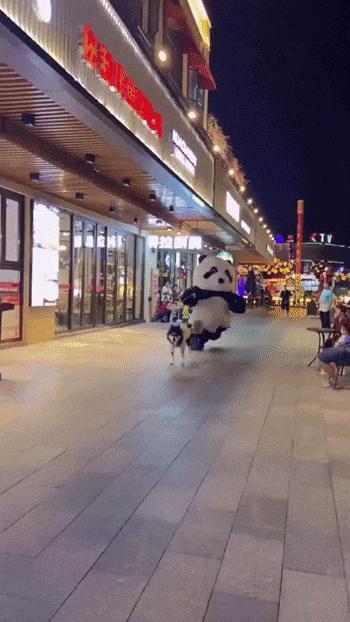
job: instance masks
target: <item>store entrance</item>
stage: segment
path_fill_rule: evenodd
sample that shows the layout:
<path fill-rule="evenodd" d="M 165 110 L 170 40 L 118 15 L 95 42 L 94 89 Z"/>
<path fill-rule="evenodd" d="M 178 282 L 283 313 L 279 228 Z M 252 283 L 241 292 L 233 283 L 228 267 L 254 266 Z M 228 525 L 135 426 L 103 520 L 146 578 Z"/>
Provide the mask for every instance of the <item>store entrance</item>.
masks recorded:
<path fill-rule="evenodd" d="M 5 311 L 1 313 L 0 332 L 0 342 L 21 340 L 22 324 L 22 290 L 23 256 L 23 219 L 24 197 L 0 188 L 0 304 Z"/>
<path fill-rule="evenodd" d="M 143 292 L 145 243 L 143 237 L 128 233 L 123 233 L 114 228 L 59 210 L 60 231 L 59 240 L 59 297 L 56 310 L 56 328 L 57 332 L 87 328 L 102 324 L 114 325 L 126 322 L 143 320 Z"/>

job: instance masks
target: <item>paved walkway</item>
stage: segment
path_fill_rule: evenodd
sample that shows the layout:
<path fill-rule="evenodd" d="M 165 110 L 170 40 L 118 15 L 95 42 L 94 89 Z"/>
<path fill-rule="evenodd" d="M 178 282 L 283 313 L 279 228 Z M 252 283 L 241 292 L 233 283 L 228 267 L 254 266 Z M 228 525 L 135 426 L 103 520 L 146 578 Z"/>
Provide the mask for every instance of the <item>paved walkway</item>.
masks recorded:
<path fill-rule="evenodd" d="M 0 350 L 0 366 L 6 379 L 0 386 L 0 622 L 234 622 L 349 622 L 348 590 L 350 579 L 350 415 L 348 390 L 334 391 L 321 388 L 321 378 L 305 366 L 315 349 L 315 336 L 305 332 L 306 320 L 273 320 L 255 314 L 235 318 L 235 328 L 207 351 L 193 354 L 188 368 L 171 367 L 163 328 L 154 325 L 96 332 L 33 347 Z"/>

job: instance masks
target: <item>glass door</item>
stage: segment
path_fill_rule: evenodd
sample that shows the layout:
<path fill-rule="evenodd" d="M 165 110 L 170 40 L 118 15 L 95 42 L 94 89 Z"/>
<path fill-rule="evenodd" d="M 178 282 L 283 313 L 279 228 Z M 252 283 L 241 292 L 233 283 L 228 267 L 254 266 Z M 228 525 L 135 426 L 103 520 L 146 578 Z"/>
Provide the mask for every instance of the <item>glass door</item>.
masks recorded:
<path fill-rule="evenodd" d="M 58 275 L 59 287 L 59 296 L 56 309 L 56 331 L 61 332 L 69 329 L 69 317 L 71 282 L 71 215 L 61 211 L 59 213 L 59 271 Z"/>
<path fill-rule="evenodd" d="M 136 236 L 136 243 L 137 244 L 136 251 L 136 260 L 135 269 L 136 273 L 135 284 L 135 320 L 139 320 L 143 319 L 143 295 L 144 269 L 145 247 L 145 239 L 140 236 Z"/>
<path fill-rule="evenodd" d="M 135 295 L 135 236 L 132 234 L 128 234 L 126 237 L 126 254 L 127 268 L 126 291 L 126 320 L 129 321 L 133 320 L 135 316 L 135 308 L 134 304 L 135 300 L 134 293 Z"/>
<path fill-rule="evenodd" d="M 83 267 L 84 263 L 83 240 L 83 221 L 78 218 L 74 218 L 73 235 L 73 286 L 71 322 L 72 328 L 80 328 L 82 321 L 82 309 L 83 287 Z"/>
<path fill-rule="evenodd" d="M 84 311 L 82 321 L 82 327 L 90 327 L 95 325 L 95 316 L 94 312 L 95 308 L 95 294 L 96 272 L 96 224 L 89 222 L 85 222 L 84 225 L 85 232 L 84 239 L 84 268 L 83 273 L 84 279 L 84 286 L 83 307 Z"/>
<path fill-rule="evenodd" d="M 8 191 L 0 189 L 0 304 L 2 308 L 0 328 L 0 341 L 12 341 L 21 339 L 22 325 L 22 279 L 23 257 L 23 197 Z"/>
<path fill-rule="evenodd" d="M 96 324 L 101 324 L 105 322 L 105 302 L 106 298 L 105 294 L 106 276 L 106 227 L 98 224 L 97 233 L 97 245 L 96 268 L 96 294 L 95 317 Z"/>
<path fill-rule="evenodd" d="M 108 230 L 107 241 L 106 273 L 106 286 L 105 303 L 106 309 L 105 316 L 107 324 L 114 324 L 116 320 L 116 293 L 117 289 L 116 276 L 117 246 L 116 233 L 112 230 Z"/>
<path fill-rule="evenodd" d="M 117 291 L 116 314 L 116 320 L 118 323 L 125 322 L 127 316 L 126 315 L 126 236 L 120 235 L 122 234 L 117 234 Z"/>

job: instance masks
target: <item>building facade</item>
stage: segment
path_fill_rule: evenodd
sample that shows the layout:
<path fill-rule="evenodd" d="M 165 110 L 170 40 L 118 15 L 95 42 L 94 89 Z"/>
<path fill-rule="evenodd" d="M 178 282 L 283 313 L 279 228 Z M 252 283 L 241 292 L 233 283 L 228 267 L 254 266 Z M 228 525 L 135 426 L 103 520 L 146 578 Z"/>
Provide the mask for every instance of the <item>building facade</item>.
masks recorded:
<path fill-rule="evenodd" d="M 1 343 L 17 339 L 27 343 L 51 338 L 58 332 L 151 319 L 160 267 L 165 261 L 179 286 L 190 282 L 198 253 L 205 246 L 210 249 L 241 245 L 246 237 L 253 246 L 253 238 L 224 213 L 216 199 L 215 157 L 206 133 L 209 90 L 216 86 L 209 67 L 210 41 L 210 22 L 202 0 L 126 0 L 86 0 L 82 3 L 65 0 L 0 0 L 0 198 L 0 304 L 8 309 L 2 314 Z M 169 260 L 161 250 L 171 251 Z"/>

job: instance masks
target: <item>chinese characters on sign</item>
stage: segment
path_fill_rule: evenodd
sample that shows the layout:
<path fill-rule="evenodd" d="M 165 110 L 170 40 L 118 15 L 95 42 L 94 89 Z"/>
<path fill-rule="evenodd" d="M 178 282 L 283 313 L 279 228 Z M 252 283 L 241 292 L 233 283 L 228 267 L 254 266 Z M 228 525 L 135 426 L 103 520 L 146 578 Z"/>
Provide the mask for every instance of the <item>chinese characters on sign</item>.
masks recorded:
<path fill-rule="evenodd" d="M 172 130 L 172 140 L 174 148 L 174 155 L 189 172 L 194 176 L 195 174 L 197 163 L 197 157 L 175 130 Z"/>
<path fill-rule="evenodd" d="M 163 137 L 163 119 L 160 113 L 155 111 L 150 101 L 132 79 L 128 76 L 124 67 L 118 62 L 115 59 L 104 43 L 101 42 L 90 26 L 86 24 L 83 28 L 83 59 L 109 86 L 112 91 L 116 91 L 148 126 L 152 132 L 156 133 L 160 139 Z"/>

